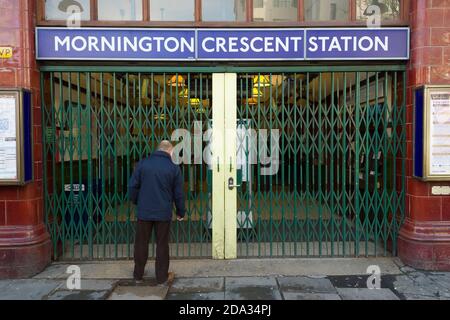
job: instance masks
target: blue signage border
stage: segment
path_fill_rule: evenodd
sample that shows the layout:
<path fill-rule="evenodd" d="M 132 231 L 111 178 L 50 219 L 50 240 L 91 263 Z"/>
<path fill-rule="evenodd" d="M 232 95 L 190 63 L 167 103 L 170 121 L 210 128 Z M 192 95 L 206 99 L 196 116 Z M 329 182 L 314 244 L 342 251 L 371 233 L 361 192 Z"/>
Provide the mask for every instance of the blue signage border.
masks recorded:
<path fill-rule="evenodd" d="M 36 60 L 72 61 L 217 61 L 323 61 L 410 60 L 410 28 L 405 27 L 383 28 L 231 28 L 116 28 L 90 28 L 36 27 Z M 147 45 L 152 47 L 147 53 L 137 50 L 129 52 L 112 51 L 108 52 L 97 50 L 103 54 L 100 58 L 98 53 L 79 51 L 74 53 L 64 54 L 52 48 L 51 43 L 55 47 L 56 42 L 51 40 L 49 34 L 58 34 L 83 38 L 81 34 L 96 34 L 97 38 L 103 33 L 113 34 L 118 41 L 122 41 L 121 36 L 130 35 L 135 37 L 140 35 L 144 38 L 161 39 L 165 36 L 175 39 L 183 35 L 193 42 L 194 50 L 188 52 L 168 51 L 168 47 L 164 46 L 164 52 L 153 50 L 153 42 Z M 214 43 L 217 47 L 217 53 L 204 47 L 205 42 L 199 43 L 205 33 L 212 40 L 216 34 L 216 41 L 228 39 L 229 53 L 225 50 L 220 53 L 219 46 L 225 44 Z M 317 35 L 321 33 L 327 36 L 319 38 L 322 42 L 322 49 L 311 54 L 308 44 L 318 47 L 318 43 L 311 43 L 310 33 Z M 373 50 L 374 44 L 383 47 L 380 35 L 395 38 L 395 42 L 389 41 L 389 51 L 379 52 Z M 330 53 L 332 48 L 350 47 L 350 42 L 354 49 L 345 51 L 340 50 L 336 53 Z M 274 44 L 267 41 L 274 38 L 276 43 L 276 48 L 285 48 L 284 52 L 273 51 Z M 328 36 L 332 39 L 329 49 L 325 51 L 325 40 Z M 253 45 L 258 39 L 267 51 Z M 115 42 L 111 39 L 109 43 L 102 42 L 103 47 L 110 45 Z M 290 50 L 291 39 L 294 46 L 298 51 Z M 275 37 L 264 37 L 276 31 Z M 240 44 L 240 50 L 231 52 L 232 44 L 235 51 Z M 248 48 L 251 41 L 253 52 Z M 69 49 L 69 42 L 64 42 Z M 95 41 L 96 50 L 99 46 Z M 338 38 L 338 34 L 345 35 Z M 364 44 L 371 46 L 364 48 Z M 236 36 L 242 33 L 241 38 Z M 158 48 L 162 45 L 159 41 Z M 191 50 L 191 45 L 186 47 Z M 139 46 L 143 45 L 139 40 Z M 285 39 L 284 44 L 281 37 Z"/>

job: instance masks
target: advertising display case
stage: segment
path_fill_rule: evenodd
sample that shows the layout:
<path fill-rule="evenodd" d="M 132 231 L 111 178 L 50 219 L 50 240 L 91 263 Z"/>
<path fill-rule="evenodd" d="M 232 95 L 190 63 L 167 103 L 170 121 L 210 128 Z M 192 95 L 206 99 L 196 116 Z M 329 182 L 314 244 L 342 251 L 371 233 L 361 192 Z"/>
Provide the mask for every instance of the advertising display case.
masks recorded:
<path fill-rule="evenodd" d="M 0 89 L 0 185 L 23 185 L 32 181 L 33 177 L 32 123 L 31 100 L 31 92 L 23 89 Z"/>
<path fill-rule="evenodd" d="M 414 110 L 414 176 L 424 181 L 450 181 L 450 85 L 436 85 L 432 86 L 424 86 L 416 88 L 414 95 L 415 99 Z"/>

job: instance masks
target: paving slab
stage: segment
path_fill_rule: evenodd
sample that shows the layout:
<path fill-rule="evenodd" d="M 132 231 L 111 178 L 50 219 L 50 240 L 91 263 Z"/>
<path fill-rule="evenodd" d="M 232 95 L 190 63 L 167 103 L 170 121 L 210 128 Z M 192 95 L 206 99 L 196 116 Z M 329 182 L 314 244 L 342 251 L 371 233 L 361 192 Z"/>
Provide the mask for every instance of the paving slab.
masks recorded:
<path fill-rule="evenodd" d="M 417 272 L 417 270 L 408 266 L 403 266 L 405 267 L 401 267 L 400 269 L 402 273 L 406 273 L 406 274 L 410 273 Z"/>
<path fill-rule="evenodd" d="M 239 286 L 247 286 L 264 287 L 268 287 L 268 286 L 272 287 L 277 288 L 278 285 L 275 277 L 229 277 L 225 278 L 225 285 L 226 289 L 228 289 Z"/>
<path fill-rule="evenodd" d="M 97 280 L 81 279 L 80 287 L 79 291 L 109 291 L 113 290 L 117 282 L 118 281 L 108 280 Z M 65 289 L 69 291 L 72 291 L 67 288 L 67 283 L 66 281 L 62 281 L 60 289 Z"/>
<path fill-rule="evenodd" d="M 43 299 L 61 286 L 61 281 L 57 280 L 42 280 L 29 279 L 25 280 L 0 280 L 0 300 L 43 300 Z"/>
<path fill-rule="evenodd" d="M 431 276 L 440 276 L 450 278 L 450 272 L 428 272 L 428 275 Z"/>
<path fill-rule="evenodd" d="M 400 268 L 404 267 L 406 266 L 402 260 L 401 262 L 401 259 L 397 257 L 393 257 L 391 258 L 394 263 Z"/>
<path fill-rule="evenodd" d="M 225 292 L 209 292 L 207 293 L 169 293 L 167 297 L 166 296 L 166 300 L 204 300 L 202 301 L 211 300 L 224 300 L 225 298 Z"/>
<path fill-rule="evenodd" d="M 354 276 L 348 275 L 350 276 L 335 276 L 329 277 L 329 279 L 332 283 L 334 287 L 339 288 L 367 288 L 367 280 L 369 276 L 368 275 L 364 276 Z M 381 283 L 382 285 L 383 283 L 383 277 Z"/>
<path fill-rule="evenodd" d="M 88 263 L 79 261 L 79 262 L 60 264 L 54 264 L 49 267 L 43 272 L 33 277 L 36 279 L 66 279 L 70 275 L 65 272 L 69 266 L 74 265 L 80 267 L 81 277 L 83 279 L 117 280 L 133 279 L 134 262 L 130 261 L 109 261 L 105 262 L 101 261 L 90 262 Z M 145 275 L 154 275 L 154 263 L 149 262 L 147 265 Z"/>
<path fill-rule="evenodd" d="M 338 293 L 343 300 L 401 300 L 389 289 L 373 289 L 351 288 L 337 288 Z"/>
<path fill-rule="evenodd" d="M 439 297 L 439 293 L 441 289 L 438 285 L 429 279 L 425 277 L 417 277 L 414 279 L 408 276 L 398 276 L 394 284 L 394 289 L 401 294 L 405 296 L 407 295 L 414 296 L 427 296 L 437 298 Z"/>
<path fill-rule="evenodd" d="M 337 300 L 341 300 L 341 298 L 338 294 L 322 293 L 313 293 L 293 292 L 283 292 L 283 296 L 285 300 Z"/>
<path fill-rule="evenodd" d="M 138 286 L 157 286 L 158 284 L 156 280 L 156 278 L 144 278 L 142 283 L 138 284 L 137 285 L 134 279 L 127 279 L 119 280 L 116 285 L 119 286 L 129 287 Z"/>
<path fill-rule="evenodd" d="M 443 296 L 450 298 L 450 273 L 446 273 L 448 274 L 431 274 L 427 275 L 429 279 L 430 279 L 437 284 L 440 289 L 439 292 L 440 295 Z"/>
<path fill-rule="evenodd" d="M 166 298 L 169 288 L 160 286 L 123 286 L 119 285 L 112 293 L 108 299 L 109 300 L 163 300 Z"/>
<path fill-rule="evenodd" d="M 105 300 L 108 296 L 110 292 L 108 291 L 87 291 L 89 290 L 77 291 L 59 290 L 51 294 L 48 298 L 48 300 L 84 300 L 82 301 L 89 300 Z"/>
<path fill-rule="evenodd" d="M 170 293 L 199 293 L 220 292 L 224 292 L 224 285 L 225 279 L 221 277 L 214 277 L 212 278 L 181 278 L 175 279 L 170 289 Z"/>
<path fill-rule="evenodd" d="M 409 294 L 405 294 L 404 297 L 407 300 L 437 300 L 437 298 L 429 296 L 413 295 Z"/>
<path fill-rule="evenodd" d="M 243 277 L 239 278 L 225 278 L 225 299 L 228 300 L 281 300 L 281 295 L 278 289 L 277 280 L 273 277 Z"/>
<path fill-rule="evenodd" d="M 365 276 L 334 276 L 328 277 L 332 283 L 334 287 L 339 288 L 356 288 L 367 289 L 368 285 L 367 281 L 369 278 L 368 274 Z M 390 275 L 381 275 L 381 288 L 388 289 L 395 291 L 395 287 L 394 283 L 398 276 Z"/>
<path fill-rule="evenodd" d="M 41 273 L 33 277 L 33 279 L 57 279 L 66 278 L 70 275 L 67 273 L 67 268 L 72 264 L 58 264 L 54 263 L 49 266 Z"/>
<path fill-rule="evenodd" d="M 325 278 L 298 277 L 279 277 L 278 281 L 280 285 L 280 288 L 283 293 L 287 292 L 308 293 L 329 293 L 336 294 L 337 292 L 335 288 L 330 280 Z"/>
<path fill-rule="evenodd" d="M 178 278 L 203 277 L 214 277 L 289 276 L 307 276 L 346 275 L 350 274 L 357 275 L 366 275 L 367 267 L 371 265 L 378 265 L 384 274 L 401 274 L 400 270 L 392 258 L 345 258 L 301 259 L 290 258 L 286 259 L 248 259 L 226 260 L 197 259 L 181 260 L 171 260 L 171 271 L 174 271 Z M 76 263 L 81 269 L 82 279 L 128 279 L 132 278 L 134 265 L 133 261 L 98 261 L 87 263 Z M 68 278 L 66 273 L 67 267 L 73 264 L 55 264 L 34 278 L 43 279 Z M 154 276 L 154 260 L 149 260 L 145 272 L 150 276 Z"/>

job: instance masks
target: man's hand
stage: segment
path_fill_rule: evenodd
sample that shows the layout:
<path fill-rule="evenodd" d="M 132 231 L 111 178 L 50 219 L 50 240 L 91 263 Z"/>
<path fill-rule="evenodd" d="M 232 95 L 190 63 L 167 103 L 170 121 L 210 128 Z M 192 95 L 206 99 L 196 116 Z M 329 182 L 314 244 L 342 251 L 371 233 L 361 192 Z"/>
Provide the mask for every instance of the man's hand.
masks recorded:
<path fill-rule="evenodd" d="M 177 221 L 182 222 L 180 221 L 184 221 L 184 217 L 177 216 Z"/>

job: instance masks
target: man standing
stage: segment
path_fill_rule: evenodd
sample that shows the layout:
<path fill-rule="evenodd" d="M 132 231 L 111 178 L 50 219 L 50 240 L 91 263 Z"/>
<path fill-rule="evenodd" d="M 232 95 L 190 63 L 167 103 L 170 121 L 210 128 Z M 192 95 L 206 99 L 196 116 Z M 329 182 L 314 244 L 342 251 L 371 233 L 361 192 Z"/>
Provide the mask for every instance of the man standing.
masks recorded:
<path fill-rule="evenodd" d="M 135 265 L 134 272 L 134 278 L 137 283 L 142 282 L 146 263 L 148 259 L 148 251 L 149 241 L 154 228 L 156 232 L 156 255 L 155 272 L 158 285 L 166 285 L 173 280 L 174 274 L 169 272 L 169 235 L 174 203 L 178 221 L 183 221 L 185 214 L 183 187 L 184 180 L 180 168 L 172 162 L 173 146 L 169 141 L 162 141 L 157 150 L 149 157 L 139 162 L 131 178 L 129 185 L 129 196 L 131 201 L 137 205 L 137 223 L 134 256 Z"/>

